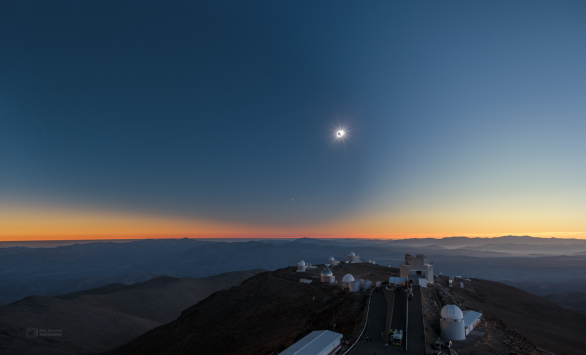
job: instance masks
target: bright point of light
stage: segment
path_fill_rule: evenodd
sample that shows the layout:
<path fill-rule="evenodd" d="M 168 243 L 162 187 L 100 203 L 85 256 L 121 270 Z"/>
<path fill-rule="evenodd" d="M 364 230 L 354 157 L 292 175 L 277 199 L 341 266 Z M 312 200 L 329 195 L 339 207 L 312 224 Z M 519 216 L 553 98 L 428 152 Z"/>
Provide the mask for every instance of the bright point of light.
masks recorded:
<path fill-rule="evenodd" d="M 344 136 L 345 132 L 342 130 L 341 130 L 337 132 L 337 137 L 339 137 L 339 138 Z"/>

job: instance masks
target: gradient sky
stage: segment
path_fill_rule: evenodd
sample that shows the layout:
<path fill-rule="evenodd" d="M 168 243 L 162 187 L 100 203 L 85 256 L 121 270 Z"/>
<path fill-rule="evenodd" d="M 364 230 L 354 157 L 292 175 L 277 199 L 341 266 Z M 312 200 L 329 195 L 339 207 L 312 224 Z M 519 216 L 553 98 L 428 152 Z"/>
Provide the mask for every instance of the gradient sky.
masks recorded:
<path fill-rule="evenodd" d="M 0 3 L 0 240 L 169 237 L 340 236 L 386 237 L 525 234 L 586 239 L 586 1 L 355 1 L 170 1 L 4 1 Z M 344 140 L 335 140 L 335 130 L 344 127 L 348 133 Z"/>

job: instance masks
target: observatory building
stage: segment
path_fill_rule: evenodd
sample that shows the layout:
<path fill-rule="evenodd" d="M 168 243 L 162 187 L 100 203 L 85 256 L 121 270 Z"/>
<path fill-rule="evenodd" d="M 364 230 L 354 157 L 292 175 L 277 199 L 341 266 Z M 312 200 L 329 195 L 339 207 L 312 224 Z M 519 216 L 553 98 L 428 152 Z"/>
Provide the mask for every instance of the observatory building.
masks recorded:
<path fill-rule="evenodd" d="M 326 330 L 322 330 L 318 331 L 314 331 L 289 347 L 279 354 L 281 355 L 331 355 L 338 351 L 341 345 L 342 334 Z"/>
<path fill-rule="evenodd" d="M 360 262 L 360 257 L 357 255 L 352 251 L 352 253 L 351 251 L 348 257 L 350 263 L 356 263 Z"/>
<path fill-rule="evenodd" d="M 447 305 L 442 308 L 440 315 L 441 317 L 440 325 L 441 323 L 441 335 L 442 339 L 447 340 L 464 340 L 466 335 L 464 323 L 463 314 L 459 307 L 452 305 Z"/>
<path fill-rule="evenodd" d="M 348 287 L 350 292 L 359 292 L 361 289 L 361 280 L 354 280 L 356 281 L 352 281 L 348 282 Z"/>
<path fill-rule="evenodd" d="M 343 276 L 342 280 L 342 284 L 343 288 L 348 288 L 350 282 L 354 282 L 354 278 L 351 274 L 347 274 Z"/>
<path fill-rule="evenodd" d="M 405 254 L 405 263 L 400 265 L 400 277 L 404 277 L 408 281 L 412 279 L 415 285 L 427 286 L 427 282 L 428 283 L 434 284 L 433 274 L 433 270 L 434 266 L 433 263 L 426 263 L 426 259 L 425 255 L 421 254 L 417 254 L 414 259 L 411 254 Z"/>
<path fill-rule="evenodd" d="M 335 277 L 332 272 L 332 271 L 328 269 L 324 269 L 321 273 L 321 282 L 328 283 L 335 283 Z"/>
<path fill-rule="evenodd" d="M 454 305 L 445 305 L 441 311 L 441 337 L 445 340 L 464 340 L 466 337 L 474 328 L 478 323 L 482 314 L 474 311 L 468 311 L 462 312 L 460 308 Z"/>
<path fill-rule="evenodd" d="M 305 272 L 306 266 L 305 262 L 302 259 L 298 264 L 298 268 L 297 272 Z"/>

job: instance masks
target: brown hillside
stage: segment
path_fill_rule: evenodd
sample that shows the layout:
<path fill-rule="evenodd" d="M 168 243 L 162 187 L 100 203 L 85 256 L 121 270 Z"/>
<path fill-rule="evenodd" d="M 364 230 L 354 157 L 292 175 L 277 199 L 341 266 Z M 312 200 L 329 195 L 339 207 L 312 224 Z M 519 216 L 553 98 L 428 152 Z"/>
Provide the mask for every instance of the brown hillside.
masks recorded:
<path fill-rule="evenodd" d="M 4 306 L 0 307 L 0 354 L 89 354 L 102 352 L 125 343 L 155 327 L 176 319 L 184 309 L 207 297 L 214 292 L 234 286 L 263 270 L 252 270 L 227 273 L 199 279 L 162 277 L 131 285 L 113 284 L 69 294 L 52 297 L 31 296 Z M 30 327 L 44 329 L 57 329 L 62 331 L 62 337 L 26 337 L 25 330 Z"/>
<path fill-rule="evenodd" d="M 291 267 L 268 273 L 262 273 L 246 281 L 240 286 L 218 292 L 183 312 L 177 320 L 152 330 L 134 340 L 106 353 L 110 355 L 119 354 L 219 354 L 260 355 L 283 350 L 313 330 L 332 329 L 335 323 L 335 331 L 343 334 L 346 339 L 355 340 L 364 326 L 369 295 L 367 291 L 352 293 L 343 290 L 338 286 L 322 284 L 317 277 L 322 268 L 311 269 L 305 274 L 296 273 Z M 368 276 L 374 281 L 388 279 L 389 275 L 396 273 L 396 269 L 369 264 L 344 265 L 333 269 L 337 280 L 345 273 Z M 298 282 L 301 277 L 313 278 L 314 282 L 310 285 Z"/>
<path fill-rule="evenodd" d="M 543 296 L 543 297 L 563 307 L 579 311 L 586 314 L 586 292 L 567 292 L 565 293 L 554 294 Z"/>
<path fill-rule="evenodd" d="M 559 355 L 564 354 L 571 354 L 586 353 L 586 317 L 581 313 L 563 308 L 541 297 L 501 283 L 478 279 L 472 279 L 472 281 L 464 281 L 464 288 L 454 287 L 453 291 L 464 300 L 468 306 L 483 313 L 485 318 L 489 318 L 496 322 L 500 319 L 515 331 L 538 347 Z M 446 277 L 442 277 L 438 279 L 445 288 L 447 285 Z"/>

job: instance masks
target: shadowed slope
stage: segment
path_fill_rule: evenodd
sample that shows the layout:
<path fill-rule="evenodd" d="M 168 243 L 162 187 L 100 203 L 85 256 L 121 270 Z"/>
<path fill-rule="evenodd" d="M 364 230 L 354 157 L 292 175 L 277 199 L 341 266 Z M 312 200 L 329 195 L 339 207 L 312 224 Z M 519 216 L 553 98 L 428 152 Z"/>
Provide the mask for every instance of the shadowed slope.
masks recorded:
<path fill-rule="evenodd" d="M 232 272 L 199 279 L 162 277 L 137 284 L 129 285 L 113 284 L 69 294 L 52 297 L 31 296 L 0 308 L 0 326 L 2 339 L 0 350 L 7 353 L 48 354 L 77 354 L 101 352 L 126 342 L 155 327 L 175 319 L 183 310 L 208 296 L 214 292 L 238 285 L 244 280 L 263 270 L 252 270 L 243 272 Z M 59 337 L 45 337 L 27 338 L 24 330 L 30 327 L 44 329 L 60 329 L 63 335 Z"/>
<path fill-rule="evenodd" d="M 332 329 L 335 322 L 335 331 L 343 334 L 346 338 L 355 339 L 362 329 L 365 318 L 369 292 L 350 293 L 337 286 L 329 286 L 316 281 L 311 285 L 271 276 L 271 273 L 262 273 L 244 282 L 241 286 L 218 292 L 184 311 L 178 319 L 168 324 L 156 328 L 130 342 L 108 352 L 109 355 L 120 354 L 224 354 L 255 355 L 281 351 L 312 331 L 318 329 Z M 272 273 L 278 276 L 282 273 L 288 273 L 288 269 L 281 269 Z"/>

